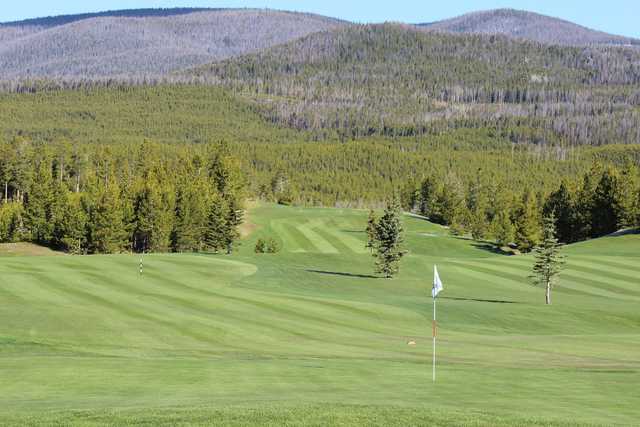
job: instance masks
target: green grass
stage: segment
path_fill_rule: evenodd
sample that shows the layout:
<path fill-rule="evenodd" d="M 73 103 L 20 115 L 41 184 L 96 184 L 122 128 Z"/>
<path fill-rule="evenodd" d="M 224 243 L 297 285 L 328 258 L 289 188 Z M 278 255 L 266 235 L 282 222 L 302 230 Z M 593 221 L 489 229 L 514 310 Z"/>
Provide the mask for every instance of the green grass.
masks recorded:
<path fill-rule="evenodd" d="M 544 291 L 527 283 L 531 258 L 499 255 L 472 241 L 449 237 L 447 231 L 420 219 L 406 217 L 408 255 L 398 279 L 388 280 L 371 277 L 373 260 L 364 248 L 367 211 L 289 208 L 269 205 L 254 208 L 249 216 L 256 227 L 236 255 L 152 255 L 145 257 L 144 276 L 138 274 L 139 257 L 131 255 L 80 257 L 1 257 L 0 263 L 0 424 L 65 425 L 145 424 L 282 425 L 634 425 L 640 418 L 640 279 L 640 234 L 606 238 L 567 247 L 568 264 L 550 307 L 544 305 Z M 431 382 L 431 273 L 436 262 L 446 288 L 438 301 L 439 333 L 438 382 Z M 255 255 L 252 250 L 257 237 L 279 238 L 284 249 L 277 255 Z"/>

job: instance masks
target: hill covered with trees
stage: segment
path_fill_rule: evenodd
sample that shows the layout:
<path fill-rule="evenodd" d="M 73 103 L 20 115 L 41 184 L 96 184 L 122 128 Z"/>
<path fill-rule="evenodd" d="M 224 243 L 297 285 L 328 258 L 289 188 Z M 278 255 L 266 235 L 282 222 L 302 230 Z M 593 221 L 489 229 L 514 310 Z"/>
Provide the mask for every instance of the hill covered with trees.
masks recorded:
<path fill-rule="evenodd" d="M 80 252 L 134 250 L 195 250 L 211 247 L 206 238 L 210 209 L 226 224 L 229 206 L 240 206 L 244 196 L 285 204 L 350 207 L 377 207 L 395 192 L 399 195 L 404 209 L 422 214 L 432 221 L 449 226 L 454 233 L 506 243 L 514 242 L 524 251 L 538 240 L 540 219 L 551 210 L 558 216 L 559 237 L 568 242 L 611 233 L 619 228 L 640 225 L 640 145 L 565 148 L 528 144 L 514 144 L 491 129 L 452 129 L 436 135 L 382 137 L 373 136 L 343 141 L 335 135 L 319 142 L 314 133 L 278 126 L 263 119 L 250 105 L 222 89 L 210 86 L 175 85 L 171 86 L 100 88 L 0 95 L 6 118 L 0 124 L 0 177 L 4 202 L 0 208 L 0 241 L 28 239 Z M 103 213 L 115 211 L 109 220 L 125 227 L 112 246 L 97 246 L 93 227 L 105 223 L 92 206 L 103 202 Z M 194 217 L 195 231 L 188 232 L 189 245 L 180 243 L 178 225 L 183 211 Z M 231 193 L 220 190 L 218 178 L 233 183 Z M 70 235 L 81 240 L 76 248 L 61 236 Z M 59 217 L 59 212 L 76 212 L 76 218 Z M 78 234 L 68 234 L 71 223 Z"/>
<path fill-rule="evenodd" d="M 640 50 L 629 48 L 585 48 L 551 46 L 496 36 L 460 35 L 421 32 L 410 26 L 386 24 L 354 26 L 330 32 L 316 33 L 299 40 L 258 53 L 244 56 L 190 70 L 184 75 L 196 81 L 221 84 L 254 101 L 270 121 L 303 130 L 310 130 L 323 137 L 329 132 L 339 133 L 344 138 L 356 138 L 373 135 L 386 136 L 434 134 L 457 128 L 492 128 L 499 134 L 513 141 L 566 146 L 640 142 L 638 106 L 640 102 Z"/>
<path fill-rule="evenodd" d="M 295 39 L 314 32 L 328 30 L 345 24 L 340 21 L 316 15 L 266 10 L 240 9 L 172 9 L 127 11 L 46 18 L 0 25 L 0 79 L 55 78 L 88 78 L 117 77 L 123 79 L 135 77 L 164 75 L 172 71 L 259 50 Z"/>
<path fill-rule="evenodd" d="M 584 27 L 561 19 L 526 11 L 511 9 L 496 9 L 491 10 L 475 12 L 433 23 L 420 24 L 421 27 L 431 31 L 438 31 L 469 34 L 485 34 L 504 35 L 516 38 L 551 44 L 579 46 L 598 45 L 631 45 L 640 46 L 640 40 L 628 37 L 614 35 Z"/>

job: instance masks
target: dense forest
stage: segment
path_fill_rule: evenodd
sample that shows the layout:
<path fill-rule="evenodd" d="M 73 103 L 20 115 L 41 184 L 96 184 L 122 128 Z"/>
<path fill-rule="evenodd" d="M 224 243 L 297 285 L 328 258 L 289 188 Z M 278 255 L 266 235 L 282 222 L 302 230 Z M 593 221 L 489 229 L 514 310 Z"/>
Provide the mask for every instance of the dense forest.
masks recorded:
<path fill-rule="evenodd" d="M 344 139 L 360 138 L 374 135 L 388 137 L 438 134 L 460 128 L 488 128 L 516 143 L 550 144 L 564 146 L 640 143 L 640 51 L 634 48 L 610 47 L 564 47 L 516 40 L 499 36 L 424 33 L 411 26 L 386 24 L 355 26 L 329 32 L 316 33 L 284 45 L 191 70 L 181 75 L 196 81 L 222 85 L 253 101 L 263 116 L 274 123 L 312 132 L 319 138 L 337 134 Z"/>
<path fill-rule="evenodd" d="M 563 242 L 582 240 L 638 225 L 640 198 L 640 145 L 609 145 L 598 147 L 567 147 L 514 143 L 491 128 L 453 129 L 438 134 L 388 137 L 374 136 L 345 140 L 336 135 L 319 141 L 313 131 L 300 131 L 268 122 L 248 103 L 219 87 L 183 85 L 134 87 L 116 86 L 0 95 L 3 119 L 0 123 L 0 178 L 4 202 L 0 211 L 0 241 L 31 240 L 77 253 L 139 251 L 232 250 L 242 216 L 242 200 L 247 197 L 287 204 L 370 208 L 381 206 L 395 191 L 405 208 L 451 228 L 454 233 L 495 241 L 502 245 L 512 243 L 527 252 L 539 238 L 541 218 L 552 211 L 558 220 L 558 235 Z"/>
<path fill-rule="evenodd" d="M 124 251 L 176 252 L 210 250 L 231 252 L 238 237 L 238 227 L 242 221 L 245 184 L 237 164 L 223 145 L 167 145 L 151 143 L 110 145 L 32 142 L 17 137 L 10 142 L 0 143 L 0 179 L 2 183 L 2 202 L 0 206 L 0 241 L 9 242 L 26 240 L 61 249 L 75 254 L 92 253 L 116 253 Z"/>

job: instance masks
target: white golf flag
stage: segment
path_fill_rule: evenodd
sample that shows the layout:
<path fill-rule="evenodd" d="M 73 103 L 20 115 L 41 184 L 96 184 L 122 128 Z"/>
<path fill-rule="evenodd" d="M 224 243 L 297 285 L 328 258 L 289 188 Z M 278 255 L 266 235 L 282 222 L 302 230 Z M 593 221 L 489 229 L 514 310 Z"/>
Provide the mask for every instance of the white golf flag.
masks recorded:
<path fill-rule="evenodd" d="M 435 299 L 439 292 L 443 290 L 443 285 L 440 278 L 437 270 L 437 266 L 434 265 L 434 278 L 432 292 L 432 297 Z"/>

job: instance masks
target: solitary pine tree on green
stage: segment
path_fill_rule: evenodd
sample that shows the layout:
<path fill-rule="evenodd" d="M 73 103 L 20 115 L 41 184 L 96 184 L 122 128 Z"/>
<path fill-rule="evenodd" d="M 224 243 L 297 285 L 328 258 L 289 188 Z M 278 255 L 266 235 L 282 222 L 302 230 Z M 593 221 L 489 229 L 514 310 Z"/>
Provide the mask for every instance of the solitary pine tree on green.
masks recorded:
<path fill-rule="evenodd" d="M 531 278 L 535 286 L 545 286 L 545 301 L 547 305 L 551 305 L 551 290 L 554 285 L 564 263 L 564 258 L 560 253 L 560 245 L 556 236 L 555 226 L 556 220 L 552 213 L 544 218 L 544 223 L 542 237 L 542 241 L 534 250 L 534 255 L 535 261 Z"/>
<path fill-rule="evenodd" d="M 401 208 L 398 200 L 395 196 L 387 206 L 382 217 L 377 222 L 375 229 L 375 236 L 374 255 L 377 259 L 376 264 L 376 273 L 382 274 L 387 278 L 392 278 L 399 270 L 399 262 L 406 252 L 403 248 L 403 243 L 404 239 L 401 218 Z"/>

